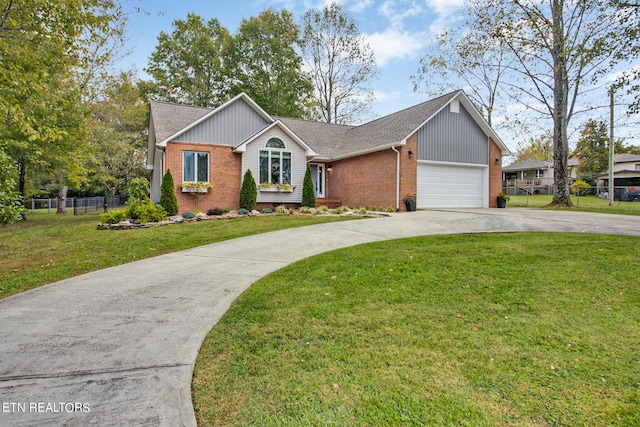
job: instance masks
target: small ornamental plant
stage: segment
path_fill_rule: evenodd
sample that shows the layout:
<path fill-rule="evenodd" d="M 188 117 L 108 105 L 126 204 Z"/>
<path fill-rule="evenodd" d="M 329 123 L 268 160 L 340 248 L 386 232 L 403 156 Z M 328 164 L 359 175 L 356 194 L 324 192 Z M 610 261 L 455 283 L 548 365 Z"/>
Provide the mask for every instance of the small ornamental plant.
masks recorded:
<path fill-rule="evenodd" d="M 403 199 L 405 203 L 415 202 L 416 200 L 416 195 L 414 194 L 406 194 Z"/>
<path fill-rule="evenodd" d="M 510 196 L 509 196 L 505 193 L 504 192 L 500 192 L 498 196 L 501 200 L 502 199 L 506 201 L 508 201 L 510 200 Z"/>

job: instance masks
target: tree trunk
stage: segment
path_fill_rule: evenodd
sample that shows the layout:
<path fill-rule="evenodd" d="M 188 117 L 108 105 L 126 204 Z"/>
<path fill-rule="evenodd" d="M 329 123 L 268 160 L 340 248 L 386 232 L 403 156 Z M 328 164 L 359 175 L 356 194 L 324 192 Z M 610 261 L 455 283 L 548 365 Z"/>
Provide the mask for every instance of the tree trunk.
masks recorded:
<path fill-rule="evenodd" d="M 58 193 L 58 206 L 56 214 L 65 214 L 67 213 L 66 208 L 66 204 L 68 187 L 66 186 L 60 186 Z"/>
<path fill-rule="evenodd" d="M 568 94 L 569 90 L 567 72 L 564 25 L 563 14 L 563 0 L 553 0 L 552 6 L 553 30 L 553 44 L 552 53 L 554 64 L 554 132 L 553 136 L 554 152 L 554 197 L 550 205 L 568 207 L 572 206 L 569 190 L 569 178 L 567 165 L 568 149 L 567 129 L 568 125 Z"/>

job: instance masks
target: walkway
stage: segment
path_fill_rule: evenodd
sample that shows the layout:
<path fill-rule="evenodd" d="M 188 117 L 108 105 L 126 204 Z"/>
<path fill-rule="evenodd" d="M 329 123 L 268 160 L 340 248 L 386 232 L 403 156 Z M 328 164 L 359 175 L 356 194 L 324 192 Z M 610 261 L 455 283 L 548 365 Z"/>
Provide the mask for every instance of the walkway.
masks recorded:
<path fill-rule="evenodd" d="M 519 231 L 546 231 L 640 235 L 640 217 L 521 209 L 421 211 L 383 218 L 325 224 L 280 231 L 233 240 L 148 259 L 83 275 L 0 300 L 0 426 L 86 425 L 113 426 L 195 426 L 190 393 L 192 367 L 202 340 L 235 298 L 256 280 L 295 261 L 330 250 L 370 242 L 421 235 Z"/>

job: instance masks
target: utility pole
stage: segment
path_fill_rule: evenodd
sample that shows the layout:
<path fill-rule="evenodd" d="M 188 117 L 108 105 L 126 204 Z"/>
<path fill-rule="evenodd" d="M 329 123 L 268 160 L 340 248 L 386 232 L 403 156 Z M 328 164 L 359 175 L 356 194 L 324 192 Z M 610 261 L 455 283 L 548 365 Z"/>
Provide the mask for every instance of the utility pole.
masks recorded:
<path fill-rule="evenodd" d="M 609 206 L 613 206 L 614 194 L 614 139 L 614 89 L 613 84 L 610 89 L 610 124 L 609 151 L 609 170 L 608 174 L 609 182 Z"/>

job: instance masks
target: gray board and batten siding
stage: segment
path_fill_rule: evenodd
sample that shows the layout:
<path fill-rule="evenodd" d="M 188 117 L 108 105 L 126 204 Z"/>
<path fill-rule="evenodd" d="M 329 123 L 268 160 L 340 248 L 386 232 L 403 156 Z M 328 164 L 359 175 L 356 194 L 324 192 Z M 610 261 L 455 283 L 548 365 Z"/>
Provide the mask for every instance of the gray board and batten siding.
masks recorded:
<path fill-rule="evenodd" d="M 198 125 L 188 130 L 174 139 L 177 142 L 204 143 L 218 145 L 236 146 L 255 134 L 269 124 L 269 123 L 254 110 L 243 100 L 240 102 L 235 102 L 207 119 Z"/>
<path fill-rule="evenodd" d="M 452 112 L 451 106 L 445 107 L 423 126 L 418 130 L 418 152 L 419 160 L 472 164 L 488 165 L 488 137 L 467 111 L 463 105 L 459 103 L 459 112 Z"/>

